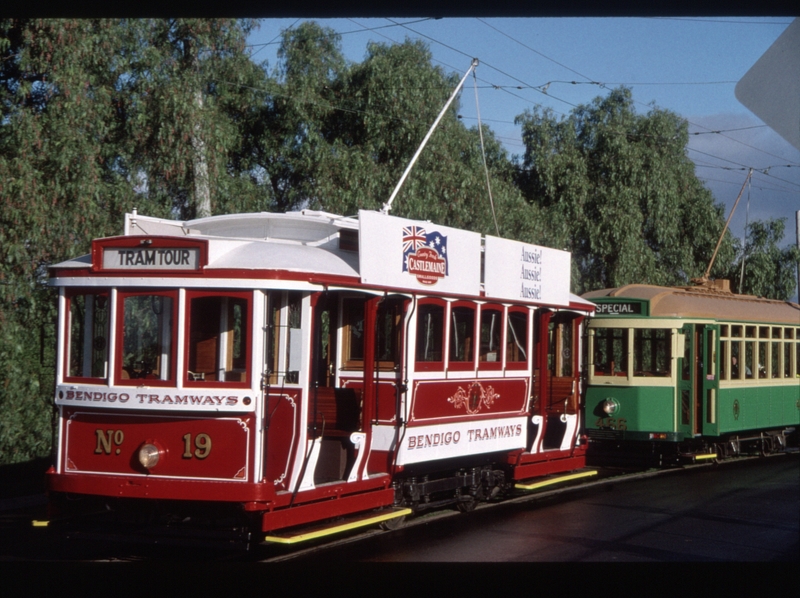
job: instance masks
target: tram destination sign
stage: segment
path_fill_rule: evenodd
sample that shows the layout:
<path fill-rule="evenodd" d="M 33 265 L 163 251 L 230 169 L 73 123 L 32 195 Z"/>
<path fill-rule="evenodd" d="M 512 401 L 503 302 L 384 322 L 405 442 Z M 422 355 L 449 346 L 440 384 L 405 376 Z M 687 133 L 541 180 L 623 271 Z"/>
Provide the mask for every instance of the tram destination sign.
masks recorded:
<path fill-rule="evenodd" d="M 119 270 L 199 270 L 199 248 L 184 248 L 169 247 L 167 248 L 105 248 L 103 254 L 103 269 Z"/>
<path fill-rule="evenodd" d="M 615 316 L 626 315 L 642 315 L 642 302 L 614 302 L 612 303 L 597 303 L 595 310 L 596 316 L 611 315 Z"/>
<path fill-rule="evenodd" d="M 163 237 L 126 237 L 122 238 L 99 239 L 92 242 L 93 266 L 97 270 L 110 271 L 200 271 L 207 262 L 207 246 L 205 241 L 167 238 Z"/>

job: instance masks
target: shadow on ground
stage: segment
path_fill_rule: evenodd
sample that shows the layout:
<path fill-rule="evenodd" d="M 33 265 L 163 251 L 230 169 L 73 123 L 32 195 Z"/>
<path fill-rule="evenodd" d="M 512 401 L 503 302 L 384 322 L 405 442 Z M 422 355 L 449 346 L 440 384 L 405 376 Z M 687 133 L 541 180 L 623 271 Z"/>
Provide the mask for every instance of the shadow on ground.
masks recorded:
<path fill-rule="evenodd" d="M 22 463 L 0 465 L 0 499 L 10 498 L 45 493 L 45 474 L 51 463 L 50 457 L 45 457 Z"/>

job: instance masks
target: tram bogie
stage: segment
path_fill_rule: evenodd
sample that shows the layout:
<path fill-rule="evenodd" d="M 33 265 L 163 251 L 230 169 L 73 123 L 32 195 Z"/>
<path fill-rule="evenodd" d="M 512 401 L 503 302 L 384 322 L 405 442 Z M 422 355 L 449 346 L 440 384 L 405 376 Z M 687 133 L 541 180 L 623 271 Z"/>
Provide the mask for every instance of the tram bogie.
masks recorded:
<path fill-rule="evenodd" d="M 180 519 L 184 512 L 226 509 L 257 534 L 350 517 L 375 522 L 450 503 L 466 511 L 509 490 L 515 481 L 584 468 L 586 445 L 581 436 L 582 352 L 584 317 L 592 314 L 593 304 L 569 293 L 569 253 L 367 211 L 352 219 L 306 210 L 298 213 L 231 215 L 179 222 L 127 214 L 123 236 L 94 240 L 91 254 L 52 267 L 50 283 L 59 290 L 58 363 L 56 397 L 59 436 L 56 462 L 47 477 L 53 505 L 70 504 L 63 497 L 95 499 L 128 512 L 156 508 Z"/>

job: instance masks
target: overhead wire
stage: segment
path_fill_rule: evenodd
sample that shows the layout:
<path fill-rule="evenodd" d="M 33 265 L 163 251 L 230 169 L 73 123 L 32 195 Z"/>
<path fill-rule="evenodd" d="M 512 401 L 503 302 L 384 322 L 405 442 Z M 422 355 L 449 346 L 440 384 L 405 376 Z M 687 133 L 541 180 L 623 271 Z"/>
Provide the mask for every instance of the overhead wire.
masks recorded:
<path fill-rule="evenodd" d="M 603 83 L 595 81 L 594 79 L 571 68 L 557 61 L 509 35 L 478 17 L 477 20 L 520 45 L 526 48 L 548 60 L 586 79 L 586 84 L 595 84 L 602 88 L 607 88 L 608 85 L 618 85 L 618 83 Z M 762 152 L 773 157 L 782 158 L 765 150 L 752 146 L 734 138 L 728 137 L 719 132 L 720 135 L 736 143 L 739 143 L 757 151 Z M 710 131 L 707 127 L 692 122 L 686 119 L 687 123 L 697 127 L 706 129 Z M 634 100 L 637 104 L 649 107 L 649 105 L 640 101 Z M 627 83 L 632 86 L 637 84 Z"/>
<path fill-rule="evenodd" d="M 543 94 L 554 100 L 568 104 L 574 108 L 579 106 L 546 92 L 549 85 L 560 81 L 550 81 L 542 85 L 532 85 L 483 60 L 482 64 L 504 76 L 508 77 L 521 84 L 516 86 L 503 86 L 484 80 L 488 87 L 503 91 L 525 102 L 538 106 L 543 105 L 510 91 L 509 88 L 513 87 L 517 89 L 531 89 Z M 402 27 L 415 34 L 471 59 L 469 54 L 441 41 L 407 26 L 409 23 L 400 23 L 389 18 L 391 25 L 374 27 L 366 27 L 352 19 L 348 19 L 362 29 L 348 33 L 375 31 L 391 27 Z M 605 88 L 607 84 L 593 80 L 589 77 L 559 62 L 503 32 L 481 19 L 476 19 L 491 28 L 533 52 L 581 77 L 588 80 L 582 84 L 590 84 Z M 779 159 L 784 158 L 723 134 L 727 130 L 716 130 L 693 123 L 687 120 L 687 124 L 707 130 L 689 133 L 694 136 L 702 134 L 716 134 L 755 150 Z M 728 161 L 724 158 L 686 146 L 690 150 L 719 160 Z M 348 109 L 327 103 L 329 107 L 356 113 L 369 114 L 365 111 Z M 795 183 L 768 174 L 769 169 L 763 173 L 789 185 L 796 185 Z M 453 66 L 437 59 L 433 60 L 453 70 L 457 70 Z M 377 33 L 392 43 L 401 43 L 379 32 Z M 730 131 L 744 130 L 766 126 L 760 125 L 755 127 L 744 127 Z M 748 166 L 729 161 L 741 168 L 748 168 Z M 510 122 L 505 121 L 485 119 L 489 122 Z M 514 139 L 514 143 L 522 145 L 521 140 Z M 421 19 L 411 23 L 415 23 L 431 19 Z M 555 110 L 553 112 L 562 116 L 567 116 Z M 765 169 L 753 168 L 760 173 Z M 634 100 L 638 104 L 650 106 Z M 409 119 L 400 119 L 399 120 L 409 122 Z M 473 118 L 471 117 L 463 117 L 459 114 L 459 118 Z M 580 82 L 567 82 L 576 84 Z M 793 167 L 790 163 L 787 167 Z"/>

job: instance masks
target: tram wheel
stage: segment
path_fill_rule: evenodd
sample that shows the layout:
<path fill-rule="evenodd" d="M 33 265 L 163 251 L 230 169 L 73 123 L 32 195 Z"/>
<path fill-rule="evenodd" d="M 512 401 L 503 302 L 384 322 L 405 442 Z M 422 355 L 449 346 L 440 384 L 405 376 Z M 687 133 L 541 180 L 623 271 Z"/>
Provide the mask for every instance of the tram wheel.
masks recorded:
<path fill-rule="evenodd" d="M 773 441 L 772 443 L 772 438 L 767 436 L 761 439 L 760 448 L 760 453 L 763 458 L 774 452 Z"/>
<path fill-rule="evenodd" d="M 458 510 L 462 513 L 467 513 L 472 512 L 476 509 L 478 501 L 475 497 L 470 496 L 466 501 L 463 496 L 457 503 Z"/>
<path fill-rule="evenodd" d="M 380 523 L 380 527 L 385 531 L 393 531 L 401 528 L 405 525 L 407 516 L 403 514 L 402 516 L 387 520 Z"/>

